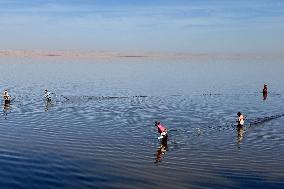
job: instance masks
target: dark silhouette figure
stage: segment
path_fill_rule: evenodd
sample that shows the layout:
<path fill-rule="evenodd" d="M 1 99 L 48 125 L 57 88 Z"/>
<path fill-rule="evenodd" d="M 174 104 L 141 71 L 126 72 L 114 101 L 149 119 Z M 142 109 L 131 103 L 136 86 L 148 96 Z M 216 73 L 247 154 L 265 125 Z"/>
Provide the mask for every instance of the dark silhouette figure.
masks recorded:
<path fill-rule="evenodd" d="M 268 89 L 266 84 L 265 83 L 262 91 L 263 95 L 263 100 L 266 100 L 268 95 Z"/>
<path fill-rule="evenodd" d="M 264 84 L 263 90 L 263 94 L 267 94 L 268 93 L 268 89 L 266 84 Z"/>

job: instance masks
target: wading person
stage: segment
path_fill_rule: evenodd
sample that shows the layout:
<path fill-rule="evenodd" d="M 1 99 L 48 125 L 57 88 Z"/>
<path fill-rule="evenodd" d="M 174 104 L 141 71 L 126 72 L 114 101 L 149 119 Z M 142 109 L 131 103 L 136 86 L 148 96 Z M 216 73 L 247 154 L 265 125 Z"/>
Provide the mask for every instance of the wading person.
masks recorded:
<path fill-rule="evenodd" d="M 45 100 L 47 101 L 51 101 L 51 93 L 47 91 L 49 90 L 46 89 L 44 95 Z"/>
<path fill-rule="evenodd" d="M 7 89 L 5 89 L 3 93 L 4 104 L 5 103 L 6 104 L 10 103 L 11 100 L 11 96 L 9 94 Z"/>
<path fill-rule="evenodd" d="M 168 135 L 167 136 L 167 131 L 166 127 L 162 125 L 159 121 L 155 121 L 155 125 L 157 128 L 160 135 L 158 138 L 159 139 L 167 139 Z"/>
<path fill-rule="evenodd" d="M 267 94 L 268 93 L 268 89 L 266 84 L 264 84 L 263 90 L 263 94 Z"/>
<path fill-rule="evenodd" d="M 263 100 L 266 100 L 268 93 L 268 89 L 266 84 L 265 83 L 262 91 L 263 95 Z"/>
<path fill-rule="evenodd" d="M 244 124 L 245 116 L 240 112 L 237 113 L 238 118 L 237 122 L 239 126 L 240 125 L 243 126 Z"/>

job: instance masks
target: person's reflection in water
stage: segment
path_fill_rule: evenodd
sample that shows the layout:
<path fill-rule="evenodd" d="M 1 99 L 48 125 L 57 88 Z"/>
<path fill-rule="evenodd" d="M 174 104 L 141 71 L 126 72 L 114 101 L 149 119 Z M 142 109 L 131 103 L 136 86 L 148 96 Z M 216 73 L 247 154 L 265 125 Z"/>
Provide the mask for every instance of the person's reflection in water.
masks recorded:
<path fill-rule="evenodd" d="M 168 142 L 168 137 L 164 137 L 161 141 L 161 143 L 158 149 L 156 154 L 156 158 L 154 163 L 157 165 L 159 164 L 157 163 L 161 163 L 164 155 L 165 155 L 166 151 L 168 151 L 168 147 L 167 140 Z"/>
<path fill-rule="evenodd" d="M 266 100 L 268 95 L 267 93 L 263 93 L 263 100 Z"/>
<path fill-rule="evenodd" d="M 6 117 L 8 114 L 10 110 L 10 103 L 4 103 L 3 110 L 3 112 L 4 114 L 6 120 L 8 118 Z"/>
<path fill-rule="evenodd" d="M 239 145 L 243 139 L 244 133 L 244 127 L 243 129 L 244 126 L 240 124 L 238 124 L 237 127 L 237 144 Z"/>
<path fill-rule="evenodd" d="M 45 111 L 47 112 L 52 105 L 52 102 L 48 100 L 46 100 L 45 103 Z"/>

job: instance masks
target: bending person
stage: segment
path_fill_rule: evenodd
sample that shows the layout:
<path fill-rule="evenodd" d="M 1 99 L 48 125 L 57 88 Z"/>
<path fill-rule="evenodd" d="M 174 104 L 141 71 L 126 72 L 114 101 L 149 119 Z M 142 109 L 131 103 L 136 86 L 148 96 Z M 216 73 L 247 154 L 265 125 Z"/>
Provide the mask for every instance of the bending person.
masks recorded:
<path fill-rule="evenodd" d="M 159 121 L 155 121 L 155 125 L 157 128 L 160 135 L 158 138 L 159 139 L 163 139 L 163 138 L 167 139 L 168 135 L 167 136 L 167 131 L 166 127 L 162 125 Z"/>

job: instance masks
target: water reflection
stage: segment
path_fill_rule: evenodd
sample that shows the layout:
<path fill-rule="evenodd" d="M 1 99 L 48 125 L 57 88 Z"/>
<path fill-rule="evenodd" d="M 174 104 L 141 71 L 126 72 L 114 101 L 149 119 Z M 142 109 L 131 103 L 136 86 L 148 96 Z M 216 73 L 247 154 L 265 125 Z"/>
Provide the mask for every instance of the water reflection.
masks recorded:
<path fill-rule="evenodd" d="M 10 103 L 6 103 L 6 102 L 5 100 L 3 107 L 3 112 L 6 120 L 6 117 L 10 111 Z"/>
<path fill-rule="evenodd" d="M 267 98 L 268 94 L 267 93 L 263 93 L 263 100 L 265 101 Z"/>
<path fill-rule="evenodd" d="M 47 100 L 46 98 L 45 103 L 45 111 L 47 112 L 50 108 L 51 106 L 52 108 L 52 101 L 51 100 Z"/>
<path fill-rule="evenodd" d="M 161 141 L 160 145 L 157 151 L 155 161 L 154 163 L 157 165 L 162 162 L 162 160 L 166 152 L 167 150 L 168 152 L 168 143 L 167 145 L 168 138 L 166 137 L 164 137 Z"/>
<path fill-rule="evenodd" d="M 240 144 L 242 142 L 244 134 L 244 127 L 243 129 L 244 126 L 240 124 L 238 124 L 237 127 L 237 144 Z"/>

